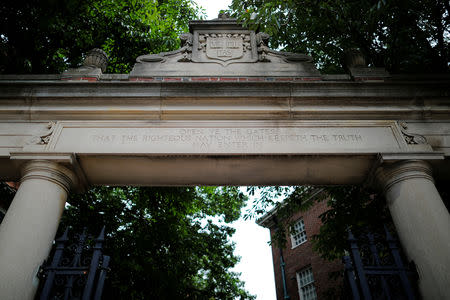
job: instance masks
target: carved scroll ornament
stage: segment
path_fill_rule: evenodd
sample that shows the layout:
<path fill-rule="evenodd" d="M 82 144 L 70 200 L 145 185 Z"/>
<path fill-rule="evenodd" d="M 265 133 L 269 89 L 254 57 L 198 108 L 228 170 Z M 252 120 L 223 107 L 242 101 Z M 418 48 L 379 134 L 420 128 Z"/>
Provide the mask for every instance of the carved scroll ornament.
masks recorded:
<path fill-rule="evenodd" d="M 55 122 L 51 121 L 46 126 L 46 130 L 43 131 L 33 136 L 27 144 L 33 145 L 45 145 L 49 143 L 51 136 L 55 128 L 56 124 Z"/>
<path fill-rule="evenodd" d="M 400 125 L 400 129 L 407 144 L 427 144 L 427 141 L 425 137 L 421 135 L 414 133 L 408 132 L 407 129 L 408 127 L 406 122 L 400 122 L 399 125 Z"/>
<path fill-rule="evenodd" d="M 136 58 L 136 62 L 165 62 L 167 58 L 172 56 L 181 55 L 181 57 L 177 60 L 180 62 L 191 62 L 192 46 L 193 37 L 191 33 L 184 33 L 180 35 L 181 45 L 182 47 L 176 50 L 167 52 L 163 52 L 156 54 L 152 54 L 142 55 Z"/>

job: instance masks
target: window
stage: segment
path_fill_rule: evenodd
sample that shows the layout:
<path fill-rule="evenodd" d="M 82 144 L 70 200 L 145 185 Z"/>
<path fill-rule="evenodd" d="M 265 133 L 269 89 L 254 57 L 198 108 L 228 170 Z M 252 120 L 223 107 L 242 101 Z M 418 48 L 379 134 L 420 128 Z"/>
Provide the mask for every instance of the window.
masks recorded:
<path fill-rule="evenodd" d="M 297 278 L 298 286 L 299 290 L 300 300 L 316 300 L 317 296 L 314 284 L 314 280 L 312 271 L 311 267 L 309 267 L 297 272 Z"/>
<path fill-rule="evenodd" d="M 302 218 L 300 218 L 294 225 L 292 229 L 291 236 L 292 248 L 296 247 L 303 243 L 307 241 L 307 238 L 304 223 Z"/>

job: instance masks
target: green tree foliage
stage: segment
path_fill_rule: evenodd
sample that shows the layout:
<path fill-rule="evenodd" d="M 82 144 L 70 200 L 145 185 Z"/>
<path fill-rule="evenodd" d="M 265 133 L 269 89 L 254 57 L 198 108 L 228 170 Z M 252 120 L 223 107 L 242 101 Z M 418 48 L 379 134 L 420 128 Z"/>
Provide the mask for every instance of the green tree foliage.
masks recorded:
<path fill-rule="evenodd" d="M 277 246 L 282 248 L 286 246 L 286 239 L 293 230 L 294 221 L 293 215 L 299 211 L 306 211 L 317 202 L 326 201 L 329 209 L 320 216 L 322 223 L 319 234 L 312 237 L 314 250 L 324 258 L 330 260 L 341 259 L 346 251 L 350 250 L 347 240 L 349 228 L 355 235 L 367 229 L 376 232 L 382 232 L 385 225 L 393 232 L 395 231 L 389 211 L 385 200 L 379 191 L 360 185 L 350 185 L 348 186 L 324 186 L 320 187 L 302 186 L 281 187 L 277 186 L 261 187 L 248 187 L 248 193 L 260 195 L 253 203 L 253 207 L 249 209 L 244 217 L 256 219 L 268 213 L 269 208 L 273 208 L 276 212 L 275 216 L 276 229 L 272 241 Z M 436 185 L 446 207 L 450 210 L 450 186 L 445 182 L 437 181 Z"/>
<path fill-rule="evenodd" d="M 247 187 L 247 191 L 251 196 L 258 195 L 258 197 L 254 200 L 251 208 L 247 210 L 247 212 L 244 217 L 246 219 L 255 219 L 265 214 L 267 214 L 269 209 L 276 211 L 274 218 L 277 227 L 274 234 L 271 238 L 271 242 L 275 243 L 279 247 L 285 247 L 287 242 L 286 238 L 291 230 L 296 220 L 292 219 L 293 214 L 301 210 L 307 210 L 313 202 L 309 200 L 314 189 L 313 187 L 309 186 L 258 186 L 260 187 L 253 186 Z"/>
<path fill-rule="evenodd" d="M 71 194 L 60 224 L 58 235 L 67 227 L 71 228 L 71 232 L 81 232 L 85 226 L 93 233 L 98 233 L 102 227 L 106 227 L 106 241 L 104 252 L 111 257 L 110 271 L 105 284 L 103 299 L 255 299 L 244 288 L 244 284 L 239 278 L 239 273 L 230 271 L 240 259 L 233 254 L 234 244 L 228 240 L 236 230 L 228 225 L 240 217 L 240 212 L 248 198 L 235 187 L 212 187 L 154 188 L 132 187 L 96 187 L 83 194 Z M 4 201 L 3 206 L 7 207 L 14 195 L 14 191 L 3 182 L 0 186 L 0 198 Z"/>
<path fill-rule="evenodd" d="M 111 270 L 104 293 L 105 299 L 254 299 L 244 289 L 238 275 L 230 270 L 239 260 L 233 255 L 234 245 L 228 240 L 235 230 L 225 224 L 238 219 L 246 198 L 235 188 L 147 188 L 127 187 L 119 188 L 97 187 L 82 195 L 71 195 L 59 229 L 69 226 L 78 231 L 87 225 L 92 232 L 98 232 L 104 224 L 108 233 L 105 252 L 111 255 Z M 70 67 L 79 66 L 86 51 L 96 47 L 102 48 L 110 57 L 108 73 L 130 72 L 137 55 L 174 50 L 179 47 L 178 34 L 188 31 L 188 20 L 202 18 L 201 11 L 193 0 L 161 0 L 157 1 L 135 0 L 116 1 L 112 0 L 45 0 L 41 1 L 8 0 L 0 2 L 0 73 L 59 73 Z M 0 193 L 7 207 L 13 194 L 8 187 L 2 186 Z"/>
<path fill-rule="evenodd" d="M 240 210 L 245 203 L 246 197 L 235 187 L 218 188 L 214 187 L 190 188 L 177 188 L 97 187 L 84 194 L 72 194 L 62 219 L 60 231 L 69 226 L 79 233 L 87 224 L 92 232 L 98 232 L 102 226 L 106 226 L 107 234 L 105 253 L 111 256 L 111 268 L 104 292 L 104 299 L 254 299 L 244 289 L 238 274 L 229 270 L 238 262 L 238 258 L 233 255 L 234 245 L 228 240 L 235 230 L 224 223 L 236 220 L 240 217 Z M 212 222 L 213 217 L 217 222 Z"/>
<path fill-rule="evenodd" d="M 314 249 L 324 258 L 329 260 L 340 259 L 349 246 L 347 241 L 348 229 L 355 233 L 368 228 L 372 230 L 383 230 L 383 226 L 391 222 L 390 215 L 385 202 L 376 192 L 365 187 L 352 185 L 354 186 L 330 186 L 316 187 L 306 186 L 284 187 L 249 187 L 250 194 L 258 192 L 261 196 L 247 213 L 245 217 L 250 218 L 258 218 L 267 212 L 268 207 L 276 207 L 276 229 L 271 241 L 279 247 L 286 247 L 286 238 L 293 229 L 294 222 L 293 215 L 300 210 L 304 212 L 317 202 L 326 201 L 329 209 L 319 217 L 323 223 L 318 234 L 312 237 Z M 278 198 L 283 200 L 273 200 Z"/>
<path fill-rule="evenodd" d="M 371 66 L 384 66 L 392 73 L 405 73 L 448 72 L 450 53 L 450 5 L 448 1 L 435 0 L 407 1 L 381 0 L 364 0 L 360 1 L 338 0 L 313 1 L 309 0 L 233 0 L 230 9 L 232 14 L 252 29 L 266 32 L 271 35 L 270 46 L 292 52 L 306 53 L 311 55 L 323 73 L 337 73 L 344 72 L 343 58 L 346 51 L 357 48 L 361 50 Z M 390 219 L 384 200 L 375 193 L 359 186 L 346 186 L 342 187 L 323 187 L 325 197 L 319 197 L 316 201 L 327 201 L 330 209 L 321 216 L 323 223 L 320 234 L 314 237 L 315 248 L 324 257 L 330 259 L 340 258 L 346 249 L 347 227 L 354 231 L 367 226 L 378 227 Z M 268 207 L 276 206 L 278 220 L 291 220 L 293 213 L 301 209 L 307 209 L 313 202 L 308 200 L 313 190 L 309 187 L 261 187 L 258 192 L 262 195 L 246 217 L 257 217 L 267 212 Z M 279 222 L 274 241 L 283 246 L 292 223 Z M 285 198 L 280 204 L 272 200 L 276 198 Z M 249 188 L 250 193 L 255 192 L 257 188 Z"/>
<path fill-rule="evenodd" d="M 272 34 L 271 47 L 276 48 L 281 47 L 288 51 L 311 54 L 323 72 L 342 72 L 342 58 L 346 50 L 359 48 L 368 59 L 369 63 L 374 66 L 385 66 L 391 73 L 410 72 L 416 73 L 427 72 L 449 72 L 450 46 L 450 3 L 446 0 L 406 0 L 402 1 L 390 0 L 328 0 L 324 1 L 298 0 L 233 0 L 231 8 L 235 15 L 251 27 Z"/>
<path fill-rule="evenodd" d="M 188 20 L 201 18 L 201 11 L 193 0 L 162 0 L 158 1 L 136 0 L 66 0 L 62 1 L 56 0 L 28 1 L 24 0 L 6 0 L 0 2 L 0 73 L 33 73 L 37 74 L 50 73 L 60 73 L 70 67 L 80 66 L 84 54 L 93 48 L 102 48 L 110 58 L 108 73 L 121 73 L 130 71 L 138 55 L 172 50 L 179 47 L 178 35 L 188 30 Z"/>

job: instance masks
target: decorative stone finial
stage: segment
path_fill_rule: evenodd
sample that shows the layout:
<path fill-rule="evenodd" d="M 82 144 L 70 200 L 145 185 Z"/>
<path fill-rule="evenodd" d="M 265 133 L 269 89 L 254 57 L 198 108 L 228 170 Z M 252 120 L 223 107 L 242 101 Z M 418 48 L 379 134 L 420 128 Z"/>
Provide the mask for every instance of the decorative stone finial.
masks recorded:
<path fill-rule="evenodd" d="M 61 79 L 66 80 L 84 80 L 95 81 L 99 79 L 103 72 L 105 72 L 107 67 L 108 57 L 106 53 L 102 49 L 94 48 L 87 53 L 86 57 L 83 62 L 83 65 L 77 68 L 71 68 L 63 72 Z"/>
<path fill-rule="evenodd" d="M 105 72 L 106 70 L 108 60 L 108 56 L 107 55 L 103 50 L 98 48 L 94 48 L 87 53 L 86 57 L 83 62 L 83 66 L 89 67 L 100 68 L 102 72 Z"/>
<path fill-rule="evenodd" d="M 351 49 L 345 52 L 345 64 L 347 68 L 362 67 L 366 67 L 367 65 L 366 60 L 362 52 L 358 49 Z"/>
<path fill-rule="evenodd" d="M 344 67 L 348 70 L 352 78 L 356 81 L 383 81 L 390 76 L 388 72 L 383 68 L 378 67 L 368 66 L 366 59 L 362 52 L 358 49 L 349 49 L 345 54 L 344 60 L 345 65 Z"/>
<path fill-rule="evenodd" d="M 227 12 L 220 12 L 218 15 L 218 19 L 230 19 L 230 14 Z"/>

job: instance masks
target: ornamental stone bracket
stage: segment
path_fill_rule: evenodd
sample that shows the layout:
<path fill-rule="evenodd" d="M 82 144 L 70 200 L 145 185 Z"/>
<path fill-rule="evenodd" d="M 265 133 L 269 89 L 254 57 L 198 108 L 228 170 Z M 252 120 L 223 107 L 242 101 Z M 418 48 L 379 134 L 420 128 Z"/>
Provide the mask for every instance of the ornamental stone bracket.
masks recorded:
<path fill-rule="evenodd" d="M 275 51 L 266 46 L 270 35 L 264 33 L 246 29 L 234 19 L 223 17 L 212 20 L 206 21 L 190 21 L 190 33 L 185 33 L 180 36 L 181 48 L 174 51 L 139 56 L 129 78 L 138 77 L 191 76 L 225 76 L 238 74 L 242 76 L 284 76 L 307 77 L 320 77 L 320 73 L 315 67 L 310 56 L 303 54 Z"/>
<path fill-rule="evenodd" d="M 20 170 L 27 162 L 34 161 L 48 161 L 56 163 L 72 171 L 76 178 L 73 181 L 73 189 L 78 192 L 85 192 L 88 188 L 89 184 L 86 177 L 84 172 L 79 163 L 74 153 L 60 153 L 52 152 L 54 153 L 44 152 L 14 152 L 10 154 L 10 158 L 14 163 L 16 169 Z"/>

